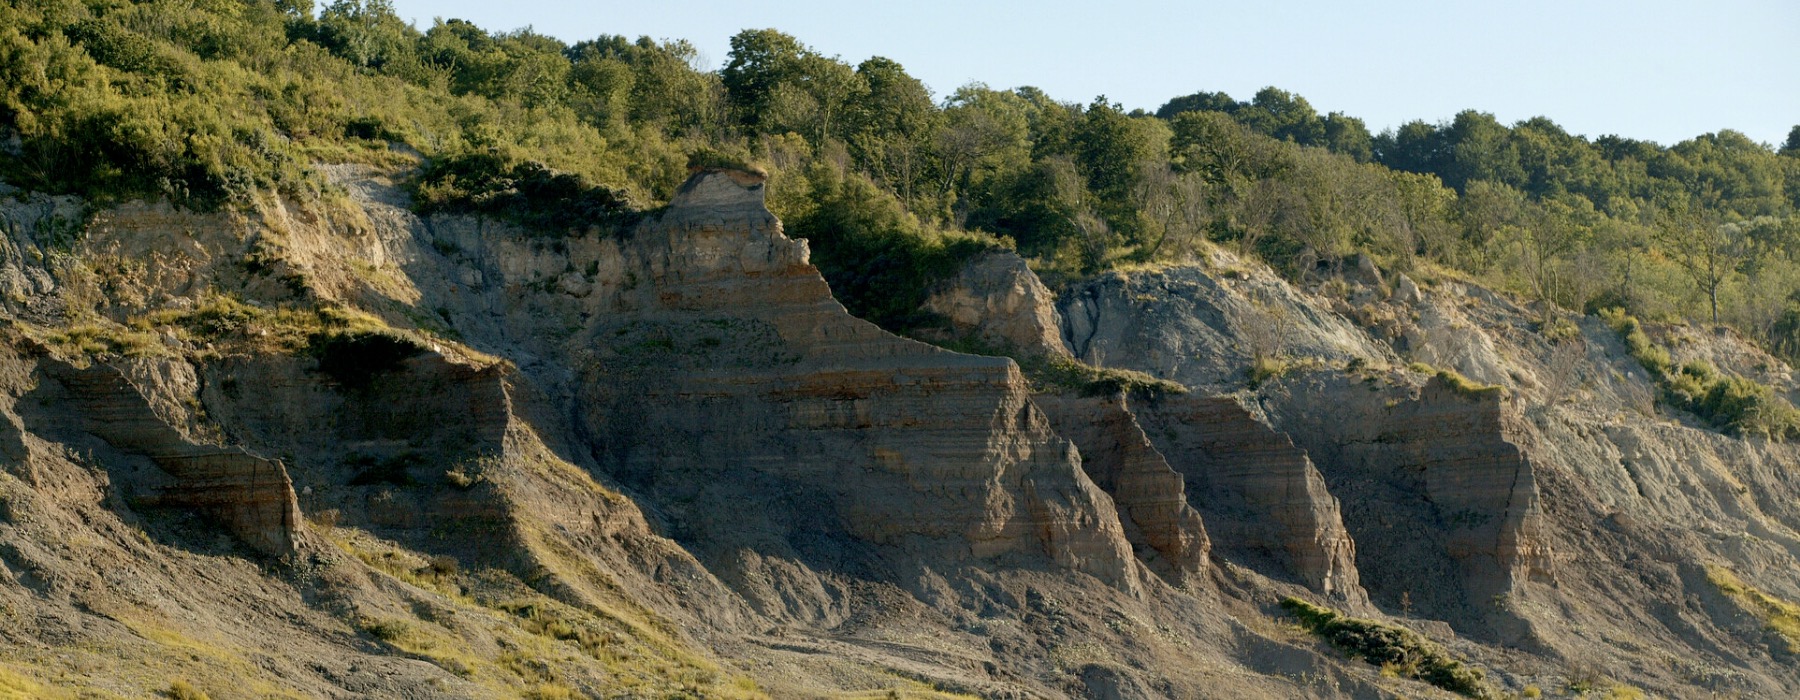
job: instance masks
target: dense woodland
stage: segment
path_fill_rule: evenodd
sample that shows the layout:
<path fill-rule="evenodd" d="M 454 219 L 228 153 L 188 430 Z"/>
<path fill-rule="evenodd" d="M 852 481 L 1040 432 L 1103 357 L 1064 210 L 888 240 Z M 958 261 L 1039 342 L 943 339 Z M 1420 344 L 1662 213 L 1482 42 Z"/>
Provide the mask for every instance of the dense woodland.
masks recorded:
<path fill-rule="evenodd" d="M 1374 135 L 1352 115 L 1319 113 L 1302 97 L 1269 87 L 1245 101 L 1207 91 L 1173 98 L 1154 113 L 1127 110 L 1103 97 L 1067 103 L 1036 89 L 964 85 L 940 96 L 886 57 L 846 62 L 772 29 L 736 34 L 724 67 L 701 65 L 691 44 L 604 36 L 571 45 L 530 30 L 494 32 L 452 18 L 421 29 L 402 22 L 384 0 L 344 0 L 319 8 L 304 0 L 26 0 L 0 8 L 0 178 L 19 189 L 80 194 L 95 204 L 159 196 L 196 209 L 254 206 L 270 193 L 298 199 L 338 196 L 310 166 L 323 161 L 418 167 L 411 187 L 421 211 L 466 211 L 511 218 L 548 235 L 597 226 L 623 232 L 631 218 L 666 201 L 693 163 L 747 163 L 770 172 L 772 208 L 813 245 L 817 261 L 851 310 L 896 329 L 921 322 L 916 310 L 927 286 L 979 250 L 1014 247 L 1052 281 L 1129 265 L 1185 260 L 1211 244 L 1251 252 L 1294 278 L 1326 272 L 1360 254 L 1416 276 L 1465 276 L 1578 311 L 1621 306 L 1638 317 L 1728 323 L 1793 357 L 1800 345 L 1800 126 L 1777 149 L 1728 129 L 1666 146 L 1611 136 L 1588 140 L 1540 117 L 1508 125 L 1475 110 Z"/>

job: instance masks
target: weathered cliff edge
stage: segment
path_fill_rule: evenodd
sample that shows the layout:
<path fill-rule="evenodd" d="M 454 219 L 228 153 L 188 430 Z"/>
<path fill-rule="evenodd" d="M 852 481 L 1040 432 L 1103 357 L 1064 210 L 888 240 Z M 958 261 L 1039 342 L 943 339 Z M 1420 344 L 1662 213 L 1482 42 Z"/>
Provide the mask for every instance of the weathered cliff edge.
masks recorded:
<path fill-rule="evenodd" d="M 748 580 L 762 574 L 728 557 L 745 546 L 804 560 L 794 545 L 805 539 L 888 549 L 863 562 L 849 551 L 829 554 L 864 567 L 886 558 L 937 566 L 1026 565 L 1041 560 L 1092 575 L 1130 595 L 1139 593 L 1138 575 L 1111 503 L 1083 473 L 1071 444 L 1051 431 L 1014 364 L 1002 359 L 957 354 L 891 335 L 844 312 L 807 258 L 806 245 L 782 236 L 780 225 L 762 204 L 762 184 L 744 176 L 724 172 L 697 176 L 679 191 L 667 210 L 637 230 L 619 265 L 643 283 L 598 303 L 612 308 L 594 332 L 609 342 L 579 372 L 581 419 L 602 467 L 659 504 L 683 510 L 683 539 L 729 579 Z M 762 611 L 779 616 L 818 614 L 784 608 L 790 594 L 747 588 Z"/>
<path fill-rule="evenodd" d="M 0 373 L 0 601 L 0 683 L 145 696 L 182 677 L 219 695 L 288 691 L 311 697 L 515 697 L 528 693 L 801 697 L 931 687 L 992 697 L 1437 697 L 1443 692 L 1349 659 L 1279 621 L 1278 598 L 1292 594 L 1420 630 L 1484 669 L 1498 689 L 1621 682 L 1676 696 L 1710 692 L 1782 698 L 1799 685 L 1783 640 L 1707 579 L 1721 567 L 1777 597 L 1799 600 L 1793 448 L 1728 438 L 1640 410 L 1646 382 L 1598 322 L 1580 321 L 1581 344 L 1548 345 L 1531 328 L 1539 317 L 1473 285 L 1384 280 L 1371 268 L 1301 290 L 1242 260 L 1103 277 L 1051 296 L 1016 257 L 986 256 L 932 295 L 953 331 L 990 346 L 1140 369 L 1195 386 L 1191 395 L 1034 395 L 1012 361 L 941 351 L 851 318 L 763 204 L 759 177 L 704 171 L 632 231 L 549 235 L 459 216 L 420 220 L 381 173 L 328 167 L 351 197 L 337 204 L 269 202 L 251 213 L 198 215 L 142 203 L 101 211 L 80 229 L 79 203 L 19 194 L 0 210 L 0 303 L 8 317 Z M 1475 392 L 1399 368 L 1417 359 L 1505 388 Z M 1257 353 L 1289 362 L 1251 387 L 1243 370 Z M 1708 357 L 1767 359 L 1702 337 Z M 96 331 L 71 341 L 72 314 Z"/>
<path fill-rule="evenodd" d="M 1235 395 L 1264 424 L 1282 432 L 1318 471 L 1313 487 L 1340 503 L 1357 579 L 1381 610 L 1406 614 L 1422 629 L 1467 636 L 1478 659 L 1527 652 L 1546 668 L 1575 669 L 1677 696 L 1714 692 L 1777 698 L 1796 688 L 1786 645 L 1726 598 L 1713 578 L 1720 570 L 1746 573 L 1757 587 L 1787 601 L 1800 592 L 1793 499 L 1800 452 L 1790 445 L 1718 435 L 1691 417 L 1654 404 L 1657 388 L 1600 320 L 1559 315 L 1580 332 L 1556 342 L 1537 332 L 1551 312 L 1525 308 L 1478 286 L 1447 280 L 1423 287 L 1402 274 L 1386 281 L 1371 267 L 1318 277 L 1308 291 L 1290 288 L 1265 271 L 1222 254 L 1206 265 L 1106 277 L 1070 287 L 1059 301 L 1070 346 L 1078 355 Z M 1726 335 L 1674 331 L 1682 359 L 1703 358 L 1792 392 L 1786 365 Z M 1249 377 L 1249 358 L 1257 352 L 1279 359 L 1271 376 Z M 1202 508 L 1217 553 L 1230 539 L 1224 521 Z M 1420 362 L 1474 379 L 1472 383 L 1400 368 Z M 1516 686 L 1544 680 L 1497 662 Z M 1263 459 L 1256 469 L 1266 475 L 1278 459 Z M 1144 420 L 1146 434 L 1158 436 L 1155 420 Z"/>

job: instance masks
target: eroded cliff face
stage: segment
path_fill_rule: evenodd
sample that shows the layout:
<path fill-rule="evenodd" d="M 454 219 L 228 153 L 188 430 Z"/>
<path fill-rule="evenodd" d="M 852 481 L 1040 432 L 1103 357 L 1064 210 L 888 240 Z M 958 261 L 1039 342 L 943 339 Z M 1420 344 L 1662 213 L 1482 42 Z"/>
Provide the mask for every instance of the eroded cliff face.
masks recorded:
<path fill-rule="evenodd" d="M 1274 576 L 1291 575 L 1338 604 L 1360 609 L 1368 602 L 1359 582 L 1354 543 L 1344 528 L 1337 502 L 1306 454 L 1289 439 L 1252 415 L 1232 397 L 1167 396 L 1146 402 L 1137 410 L 1147 432 L 1190 484 L 1193 501 L 1219 534 L 1220 547 L 1232 549 L 1237 559 L 1253 563 L 1273 555 L 1275 564 L 1256 567 Z"/>
<path fill-rule="evenodd" d="M 1106 347 L 1106 363 L 1234 392 L 1316 468 L 1305 503 L 1341 505 L 1343 540 L 1355 547 L 1333 567 L 1310 566 L 1297 551 L 1284 564 L 1297 574 L 1330 568 L 1351 571 L 1379 610 L 1404 614 L 1421 628 L 1537 655 L 1546 668 L 1579 668 L 1675 695 L 1721 692 L 1776 698 L 1795 686 L 1782 641 L 1746 626 L 1744 607 L 1728 603 L 1715 579 L 1718 571 L 1744 572 L 1775 597 L 1793 601 L 1793 447 L 1717 435 L 1694 419 L 1655 404 L 1656 387 L 1603 323 L 1521 304 L 1474 285 L 1450 280 L 1422 286 L 1403 274 L 1385 280 L 1366 271 L 1321 277 L 1310 290 L 1271 294 L 1250 283 L 1262 274 L 1231 269 L 1224 281 L 1193 283 L 1216 273 L 1190 266 L 1075 286 L 1062 302 L 1072 349 L 1087 357 Z M 1689 359 L 1704 359 L 1792 392 L 1783 364 L 1729 336 L 1662 329 Z M 1253 383 L 1244 369 L 1252 350 L 1213 364 L 1185 359 L 1187 349 L 1221 334 L 1220 328 L 1249 328 L 1247 341 L 1279 348 L 1280 370 Z M 1215 555 L 1246 562 L 1258 551 L 1232 552 L 1232 542 L 1281 542 L 1269 532 L 1245 534 L 1202 506 Z M 1261 481 L 1275 476 L 1282 458 L 1256 457 L 1245 471 Z M 1253 325 L 1268 318 L 1294 319 L 1269 343 Z M 1552 341 L 1539 330 L 1557 316 L 1577 332 Z M 1159 436 L 1157 411 L 1137 409 L 1147 435 Z M 1179 471 L 1182 447 L 1157 445 Z M 1190 422 L 1214 426 L 1230 422 L 1211 416 Z M 1432 375 L 1442 367 L 1470 381 Z M 1189 490 L 1205 481 L 1186 471 Z"/>
<path fill-rule="evenodd" d="M 1067 357 L 1070 353 L 1065 344 L 1055 296 L 1030 269 L 1024 259 L 1011 252 L 996 252 L 981 256 L 964 266 L 955 277 L 941 284 L 925 303 L 925 310 L 940 315 L 950 323 L 950 338 L 971 338 L 987 347 L 1022 353 L 1027 356 Z"/>
<path fill-rule="evenodd" d="M 1175 470 L 1153 444 L 1122 395 L 1080 398 L 1048 395 L 1033 399 L 1048 413 L 1056 430 L 1078 445 L 1083 470 L 1110 496 L 1120 512 L 1128 540 L 1152 568 L 1180 586 L 1204 573 L 1211 544 L 1202 518 L 1191 503 L 1184 476 Z"/>
<path fill-rule="evenodd" d="M 990 697 L 1444 697 L 1444 692 L 1352 660 L 1283 624 L 1276 601 L 1291 594 L 1425 633 L 1484 670 L 1497 691 L 1620 681 L 1672 696 L 1786 697 L 1799 685 L 1785 641 L 1713 581 L 1724 570 L 1779 599 L 1800 600 L 1794 447 L 1722 436 L 1654 408 L 1647 378 L 1597 319 L 1575 319 L 1579 337 L 1551 343 L 1536 331 L 1545 316 L 1477 286 L 1350 267 L 1299 288 L 1234 257 L 1077 283 L 1055 301 L 1018 257 L 985 256 L 936 291 L 931 303 L 961 342 L 1147 371 L 1193 387 L 1185 396 L 1036 394 L 1011 360 L 944 351 L 853 319 L 762 203 L 762 179 L 734 171 L 703 171 L 634 230 L 545 233 L 460 216 L 415 217 L 388 174 L 344 165 L 324 168 L 349 195 L 337 202 L 267 202 L 248 212 L 201 215 L 138 202 L 84 216 L 79 202 L 7 191 L 0 212 L 0 467 L 0 688 L 15 674 L 40 690 L 150 695 L 180 677 L 215 691 L 334 697 L 516 697 L 526 693 L 800 697 L 935 688 Z M 1730 338 L 1698 335 L 1683 352 L 1779 382 L 1781 365 Z M 1419 361 L 1503 388 L 1494 392 L 1401 368 Z M 1279 360 L 1253 379 L 1254 356 Z"/>
<path fill-rule="evenodd" d="M 644 280 L 637 289 L 621 289 L 613 312 L 593 332 L 605 344 L 580 371 L 580 412 L 602 466 L 683 518 L 683 542 L 714 555 L 712 566 L 744 579 L 729 553 L 745 547 L 776 551 L 796 561 L 823 556 L 829 566 L 880 567 L 884 558 L 942 567 L 991 561 L 1027 566 L 1038 560 L 1081 571 L 1135 595 L 1139 579 L 1112 504 L 1082 472 L 1069 442 L 1051 431 L 1016 367 L 1009 360 L 957 354 L 893 336 L 847 314 L 806 259 L 806 245 L 786 238 L 762 204 L 761 184 L 720 172 L 691 180 L 661 216 L 641 226 L 621 253 L 620 275 Z M 818 620 L 821 610 L 786 610 L 779 591 L 770 591 L 763 612 Z"/>

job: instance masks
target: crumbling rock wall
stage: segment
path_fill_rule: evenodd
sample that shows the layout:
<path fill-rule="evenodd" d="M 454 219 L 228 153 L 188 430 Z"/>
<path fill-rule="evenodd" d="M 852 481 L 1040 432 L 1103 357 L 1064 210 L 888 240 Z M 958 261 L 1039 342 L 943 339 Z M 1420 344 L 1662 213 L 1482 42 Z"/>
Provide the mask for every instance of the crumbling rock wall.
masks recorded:
<path fill-rule="evenodd" d="M 1072 440 L 1079 449 L 1084 471 L 1110 496 L 1121 515 L 1127 538 L 1152 568 L 1178 585 L 1202 574 L 1211 545 L 1202 517 L 1189 502 L 1190 495 L 1182 474 L 1174 470 L 1148 438 L 1123 395 L 1078 398 L 1040 394 L 1033 401 L 1045 410 L 1058 434 Z"/>
<path fill-rule="evenodd" d="M 1055 296 L 1028 267 L 1024 259 L 1013 253 L 997 252 L 981 256 L 965 265 L 955 277 L 941 284 L 926 301 L 925 309 L 942 316 L 950 323 L 953 336 L 970 337 L 990 347 L 1037 356 L 1069 356 L 1055 304 Z"/>
<path fill-rule="evenodd" d="M 806 244 L 786 238 L 763 204 L 760 181 L 720 171 L 691 179 L 660 217 L 641 226 L 621 250 L 622 263 L 599 266 L 636 280 L 635 287 L 619 283 L 614 316 L 594 331 L 594 360 L 582 369 L 581 409 L 600 464 L 671 512 L 679 539 L 706 553 L 709 563 L 729 571 L 740 547 L 774 554 L 824 570 L 839 567 L 880 571 L 892 561 L 1048 563 L 1081 571 L 1128 591 L 1138 590 L 1138 573 L 1112 501 L 1080 470 L 1075 452 L 1030 401 L 1027 384 L 1009 360 L 956 354 L 893 336 L 847 314 L 806 259 Z"/>
<path fill-rule="evenodd" d="M 1267 426 L 1229 396 L 1206 397 L 1178 395 L 1143 402 L 1136 408 L 1145 431 L 1169 459 L 1169 463 L 1187 479 L 1190 498 L 1217 535 L 1218 548 L 1259 560 L 1256 554 L 1275 553 L 1277 563 L 1312 588 L 1342 604 L 1359 607 L 1367 603 L 1356 566 L 1356 546 L 1341 522 L 1338 499 L 1332 495 L 1307 455 L 1288 436 Z"/>
<path fill-rule="evenodd" d="M 55 395 L 66 418 L 78 421 L 84 430 L 125 453 L 146 456 L 174 479 L 140 500 L 147 506 L 198 508 L 216 515 L 242 540 L 263 552 L 279 555 L 296 551 L 303 525 L 293 485 L 282 463 L 255 454 L 241 447 L 198 443 L 157 414 L 146 394 L 118 368 L 102 363 L 80 368 L 55 359 L 43 360 L 45 378 L 61 385 Z"/>

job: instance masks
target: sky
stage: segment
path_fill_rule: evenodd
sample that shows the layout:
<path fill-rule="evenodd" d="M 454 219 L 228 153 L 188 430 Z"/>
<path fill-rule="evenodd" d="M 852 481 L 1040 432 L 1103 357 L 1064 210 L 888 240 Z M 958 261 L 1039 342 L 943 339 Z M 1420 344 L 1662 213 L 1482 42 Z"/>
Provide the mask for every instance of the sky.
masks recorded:
<path fill-rule="evenodd" d="M 1171 98 L 1200 91 L 1225 92 L 1243 101 L 1267 85 L 1304 96 L 1321 113 L 1336 111 L 1362 118 L 1375 133 L 1416 119 L 1439 123 L 1467 108 L 1492 113 L 1504 124 L 1546 115 L 1569 131 L 1591 138 L 1611 134 L 1669 144 L 1729 128 L 1778 147 L 1800 120 L 1800 3 L 1793 0 L 1717 0 L 1705 3 L 1664 0 L 1524 0 L 1504 3 L 1461 0 L 1265 1 L 1039 0 L 1035 3 L 932 0 L 875 3 L 816 0 L 561 2 L 543 0 L 393 0 L 398 14 L 426 30 L 436 18 L 463 18 L 494 32 L 528 27 L 571 43 L 604 34 L 688 40 L 700 49 L 709 69 L 727 61 L 730 37 L 743 29 L 771 27 L 794 36 L 820 53 L 854 64 L 877 54 L 897 61 L 941 98 L 965 83 L 979 81 L 995 88 L 1035 85 L 1061 101 L 1086 103 L 1101 95 L 1128 108 L 1153 110 Z"/>

